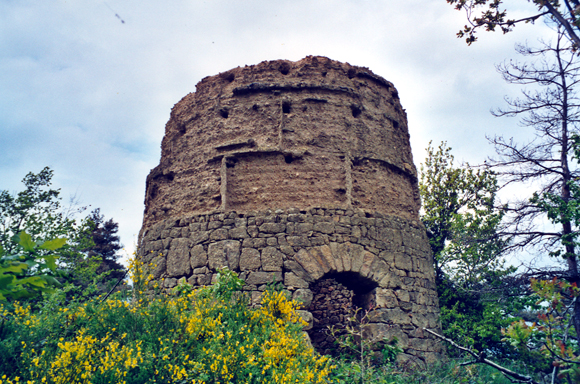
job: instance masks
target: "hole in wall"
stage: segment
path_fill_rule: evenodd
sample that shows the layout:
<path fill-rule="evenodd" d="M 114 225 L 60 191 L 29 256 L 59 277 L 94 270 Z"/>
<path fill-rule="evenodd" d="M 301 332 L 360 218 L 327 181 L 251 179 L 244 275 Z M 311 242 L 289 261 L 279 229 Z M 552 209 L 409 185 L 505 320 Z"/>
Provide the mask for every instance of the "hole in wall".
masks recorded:
<path fill-rule="evenodd" d="M 326 275 L 310 286 L 314 298 L 308 309 L 313 315 L 315 319 L 312 329 L 308 331 L 314 347 L 321 353 L 335 355 L 341 352 L 336 348 L 335 338 L 328 331 L 328 326 L 333 327 L 336 336 L 344 335 L 350 319 L 356 312 L 357 308 L 368 309 L 374 301 L 376 283 L 356 272 L 333 272 Z"/>
<path fill-rule="evenodd" d="M 359 117 L 362 111 L 361 108 L 355 105 L 351 105 L 351 108 L 352 116 L 356 118 Z"/>
<path fill-rule="evenodd" d="M 257 104 L 254 104 L 252 107 L 253 110 L 256 111 L 260 108 L 259 107 Z"/>
<path fill-rule="evenodd" d="M 234 157 L 228 157 L 226 160 L 226 167 L 229 168 L 234 168 L 236 164 L 238 161 L 238 159 Z"/>
<path fill-rule="evenodd" d="M 279 69 L 278 67 L 279 72 L 283 74 L 283 75 L 287 75 L 290 71 L 290 67 L 291 68 L 289 63 L 283 62 L 285 63 L 280 64 Z"/>
<path fill-rule="evenodd" d="M 227 109 L 225 108 L 223 108 L 219 110 L 219 113 L 222 118 L 226 118 L 226 120 L 229 116 L 229 113 Z"/>
<path fill-rule="evenodd" d="M 284 101 L 282 104 L 282 109 L 283 113 L 287 114 L 291 112 L 291 103 L 288 101 Z"/>
<path fill-rule="evenodd" d="M 347 73 L 348 78 L 351 79 L 355 77 L 356 75 L 356 69 L 352 68 L 350 68 Z"/>
<path fill-rule="evenodd" d="M 224 72 L 226 73 L 221 73 L 219 76 L 223 79 L 229 82 L 230 82 L 234 81 L 235 77 L 235 74 L 232 72 Z"/>
<path fill-rule="evenodd" d="M 286 163 L 289 164 L 293 162 L 293 161 L 297 159 L 291 154 L 285 154 L 284 157 Z"/>
<path fill-rule="evenodd" d="M 392 122 L 394 128 L 399 128 L 399 122 L 394 120 Z"/>

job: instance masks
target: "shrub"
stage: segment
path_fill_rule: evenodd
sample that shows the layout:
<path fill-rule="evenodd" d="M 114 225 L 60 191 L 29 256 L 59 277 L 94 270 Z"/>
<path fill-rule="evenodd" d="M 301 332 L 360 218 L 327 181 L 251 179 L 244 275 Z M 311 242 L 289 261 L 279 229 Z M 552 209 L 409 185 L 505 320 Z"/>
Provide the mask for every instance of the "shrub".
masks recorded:
<path fill-rule="evenodd" d="M 303 383 L 325 383 L 331 368 L 329 359 L 316 354 L 305 340 L 302 330 L 302 321 L 295 311 L 295 303 L 287 300 L 283 293 L 272 290 L 265 292 L 260 308 L 250 308 L 247 296 L 240 289 L 242 283 L 235 274 L 221 272 L 216 286 L 194 290 L 179 289 L 172 295 L 158 294 L 148 298 L 137 291 L 131 300 L 115 294 L 101 303 L 100 298 L 87 301 L 74 300 L 62 307 L 58 306 L 65 296 L 62 290 L 47 299 L 40 311 L 32 312 L 29 307 L 17 304 L 13 313 L 1 308 L 4 318 L 0 326 L 0 383 L 30 382 L 35 383 Z"/>

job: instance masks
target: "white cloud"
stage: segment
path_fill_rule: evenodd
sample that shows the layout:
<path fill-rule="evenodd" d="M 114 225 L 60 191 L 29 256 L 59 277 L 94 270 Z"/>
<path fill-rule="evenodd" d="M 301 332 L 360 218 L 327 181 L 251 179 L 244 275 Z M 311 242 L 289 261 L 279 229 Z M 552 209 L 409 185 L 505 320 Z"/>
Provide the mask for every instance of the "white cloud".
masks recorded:
<path fill-rule="evenodd" d="M 37 172 L 48 164 L 55 169 L 55 185 L 62 187 L 64 196 L 78 192 L 83 203 L 102 208 L 102 213 L 119 221 L 123 242 L 130 247 L 142 220 L 145 177 L 149 170 L 158 164 L 161 138 L 172 106 L 194 88 L 201 78 L 238 66 L 254 64 L 267 59 L 300 59 L 308 54 L 321 55 L 367 67 L 395 84 L 407 109 L 416 164 L 421 161 L 428 141 L 448 140 L 460 158 L 476 163 L 493 150 L 485 144 L 484 135 L 511 131 L 516 121 L 500 121 L 489 116 L 489 109 L 501 105 L 501 97 L 511 90 L 495 72 L 493 64 L 513 55 L 513 43 L 545 31 L 541 26 L 524 26 L 505 36 L 481 33 L 479 42 L 470 48 L 454 36 L 465 22 L 462 15 L 442 0 L 318 0 L 271 1 L 179 0 L 162 3 L 150 0 L 66 1 L 39 2 L 30 1 L 0 1 L 0 137 L 0 189 L 18 190 L 21 178 L 29 171 Z"/>

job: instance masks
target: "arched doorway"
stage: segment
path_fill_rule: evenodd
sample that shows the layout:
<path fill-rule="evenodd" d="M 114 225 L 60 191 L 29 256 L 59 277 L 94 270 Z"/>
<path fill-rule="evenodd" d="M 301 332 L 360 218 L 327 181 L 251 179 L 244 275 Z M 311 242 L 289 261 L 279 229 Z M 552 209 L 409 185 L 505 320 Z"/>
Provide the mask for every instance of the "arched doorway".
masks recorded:
<path fill-rule="evenodd" d="M 346 334 L 346 327 L 351 324 L 351 320 L 359 308 L 363 311 L 371 308 L 374 304 L 375 289 L 378 284 L 356 272 L 332 272 L 324 275 L 317 281 L 311 284 L 310 289 L 313 294 L 313 299 L 308 309 L 312 314 L 314 319 L 312 328 L 308 332 L 313 345 L 318 352 L 325 354 L 336 354 L 338 349 L 334 339 Z"/>

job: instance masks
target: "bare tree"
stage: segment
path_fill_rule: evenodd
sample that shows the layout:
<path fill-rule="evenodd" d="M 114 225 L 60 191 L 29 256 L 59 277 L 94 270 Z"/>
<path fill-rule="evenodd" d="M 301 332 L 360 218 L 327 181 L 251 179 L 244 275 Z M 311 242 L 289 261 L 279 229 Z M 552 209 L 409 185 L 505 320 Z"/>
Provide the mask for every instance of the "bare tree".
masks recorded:
<path fill-rule="evenodd" d="M 573 152 L 571 136 L 579 132 L 580 112 L 580 100 L 574 90 L 580 81 L 580 67 L 576 53 L 564 37 L 564 32 L 560 29 L 555 44 L 543 43 L 540 49 L 518 46 L 517 51 L 525 56 L 538 59 L 535 63 L 508 62 L 498 66 L 498 70 L 507 82 L 514 84 L 531 85 L 531 89 L 522 91 L 522 98 L 506 98 L 507 108 L 493 111 L 494 116 L 517 116 L 521 118 L 521 126 L 533 128 L 535 137 L 523 145 L 499 135 L 491 139 L 499 157 L 486 162 L 506 184 L 525 183 L 534 187 L 533 196 L 523 196 L 508 207 L 507 224 L 505 234 L 513 238 L 512 248 L 538 246 L 555 256 L 563 257 L 567 265 L 565 276 L 568 281 L 580 285 L 580 277 L 578 269 L 578 251 L 573 240 L 577 232 L 570 217 L 562 213 L 553 222 L 557 224 L 551 229 L 545 230 L 538 222 L 546 219 L 546 211 L 540 202 L 546 196 L 555 196 L 567 203 L 571 198 L 570 183 L 579 176 L 580 170 L 572 160 Z M 580 333 L 580 301 L 575 304 L 574 324 L 576 329 Z"/>
<path fill-rule="evenodd" d="M 533 3 L 537 10 L 528 16 L 518 19 L 512 19 L 508 18 L 508 11 L 505 7 L 505 0 L 445 0 L 450 4 L 454 6 L 456 10 L 462 10 L 466 12 L 468 24 L 463 27 L 456 35 L 461 38 L 465 36 L 468 46 L 477 40 L 476 31 L 482 28 L 488 31 L 494 31 L 499 28 L 504 34 L 510 32 L 515 25 L 523 23 L 533 23 L 540 18 L 544 17 L 548 21 L 556 25 L 561 28 L 566 36 L 576 47 L 580 47 L 580 0 L 528 0 L 528 2 Z M 512 2 L 511 7 L 517 4 Z M 520 4 L 525 2 L 520 0 Z"/>

